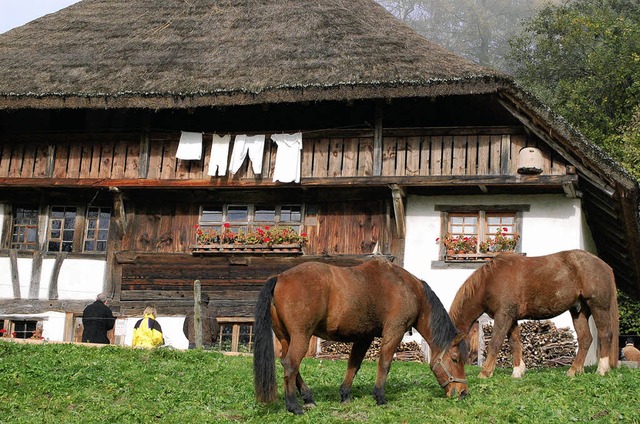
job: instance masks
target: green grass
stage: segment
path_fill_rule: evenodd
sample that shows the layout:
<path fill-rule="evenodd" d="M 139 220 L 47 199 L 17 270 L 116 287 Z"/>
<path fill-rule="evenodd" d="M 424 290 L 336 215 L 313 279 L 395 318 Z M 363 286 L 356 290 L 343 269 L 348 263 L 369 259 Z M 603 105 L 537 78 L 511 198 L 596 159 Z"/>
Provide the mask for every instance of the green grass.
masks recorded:
<path fill-rule="evenodd" d="M 354 383 L 351 403 L 339 403 L 338 389 L 346 367 L 345 362 L 307 359 L 302 364 L 303 376 L 314 392 L 317 406 L 298 418 L 287 412 L 282 401 L 269 405 L 259 405 L 253 399 L 252 362 L 251 357 L 230 357 L 198 350 L 182 351 L 161 349 L 149 351 L 109 346 L 102 348 L 56 344 L 31 345 L 0 342 L 0 423 L 181 423 L 236 422 L 275 423 L 287 422 L 448 423 L 527 423 L 614 422 L 639 423 L 640 391 L 640 369 L 617 368 L 604 378 L 594 374 L 594 367 L 587 367 L 587 374 L 571 379 L 564 375 L 565 369 L 529 370 L 523 379 L 513 380 L 508 369 L 498 369 L 492 379 L 477 379 L 478 367 L 468 366 L 467 371 L 471 395 L 463 401 L 447 399 L 426 364 L 397 362 L 393 364 L 387 386 L 388 405 L 376 406 L 371 394 L 376 370 L 376 364 L 366 360 Z M 277 364 L 278 375 L 282 376 L 282 367 Z M 278 381 L 279 391 L 282 396 L 282 382 Z"/>

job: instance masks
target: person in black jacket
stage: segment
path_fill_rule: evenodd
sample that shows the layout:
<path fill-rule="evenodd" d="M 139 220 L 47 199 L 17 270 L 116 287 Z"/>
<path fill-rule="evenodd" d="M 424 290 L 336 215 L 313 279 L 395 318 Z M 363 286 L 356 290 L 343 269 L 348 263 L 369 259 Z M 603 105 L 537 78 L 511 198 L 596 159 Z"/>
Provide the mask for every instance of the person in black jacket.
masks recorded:
<path fill-rule="evenodd" d="M 110 308 L 107 305 L 107 299 L 106 294 L 102 293 L 97 296 L 96 301 L 86 307 L 83 312 L 83 316 L 82 320 L 84 329 L 82 336 L 82 342 L 109 344 L 109 340 L 106 333 L 113 328 L 115 323 L 115 319 Z"/>

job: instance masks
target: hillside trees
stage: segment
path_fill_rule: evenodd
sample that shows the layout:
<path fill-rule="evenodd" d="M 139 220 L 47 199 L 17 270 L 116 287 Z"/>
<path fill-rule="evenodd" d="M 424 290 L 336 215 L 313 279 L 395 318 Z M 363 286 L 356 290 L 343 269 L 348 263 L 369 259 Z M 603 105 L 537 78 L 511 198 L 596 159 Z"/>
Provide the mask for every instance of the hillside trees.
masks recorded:
<path fill-rule="evenodd" d="M 545 0 L 377 0 L 389 11 L 427 38 L 438 43 L 470 60 L 482 65 L 509 72 L 508 63 L 505 58 L 509 51 L 509 40 L 519 32 L 523 19 L 532 17 Z"/>
<path fill-rule="evenodd" d="M 640 3 L 636 0 L 573 0 L 558 6 L 548 5 L 525 24 L 523 33 L 512 40 L 510 53 L 508 57 L 516 79 L 581 131 L 587 137 L 602 147 L 636 176 L 640 176 Z"/>

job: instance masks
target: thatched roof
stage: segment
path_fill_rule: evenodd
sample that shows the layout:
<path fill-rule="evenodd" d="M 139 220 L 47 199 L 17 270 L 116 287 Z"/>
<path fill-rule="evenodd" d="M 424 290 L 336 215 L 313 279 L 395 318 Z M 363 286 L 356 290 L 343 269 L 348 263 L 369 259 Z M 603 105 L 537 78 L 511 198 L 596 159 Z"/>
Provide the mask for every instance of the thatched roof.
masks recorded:
<path fill-rule="evenodd" d="M 238 104 L 309 100 L 407 96 L 413 92 L 420 95 L 463 94 L 494 91 L 502 77 L 496 72 L 474 64 L 423 38 L 371 0 L 84 0 L 67 8 L 0 35 L 0 107 L 183 107 L 222 104 Z"/>

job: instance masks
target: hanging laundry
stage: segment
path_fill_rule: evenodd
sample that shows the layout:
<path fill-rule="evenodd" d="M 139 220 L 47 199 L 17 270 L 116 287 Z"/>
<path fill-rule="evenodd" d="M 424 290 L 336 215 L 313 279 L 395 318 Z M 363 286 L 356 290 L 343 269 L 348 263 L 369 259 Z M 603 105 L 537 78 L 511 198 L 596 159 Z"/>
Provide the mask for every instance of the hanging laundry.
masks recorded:
<path fill-rule="evenodd" d="M 226 175 L 226 170 L 229 153 L 230 135 L 220 136 L 216 134 L 213 134 L 211 152 L 208 170 L 208 176 L 216 176 L 216 172 L 220 176 Z"/>
<path fill-rule="evenodd" d="M 265 139 L 265 135 L 257 135 L 253 136 L 241 135 L 237 135 L 234 141 L 234 145 L 229 166 L 229 170 L 233 175 L 238 171 L 248 153 L 252 166 L 253 171 L 256 175 L 261 174 Z"/>
<path fill-rule="evenodd" d="M 273 177 L 273 181 L 300 183 L 301 163 L 302 134 L 299 132 L 294 134 L 275 134 L 270 137 L 277 145 L 277 152 Z"/>
<path fill-rule="evenodd" d="M 202 133 L 196 132 L 188 132 L 182 131 L 178 147 L 176 154 L 176 158 L 184 160 L 200 160 L 202 155 Z"/>

